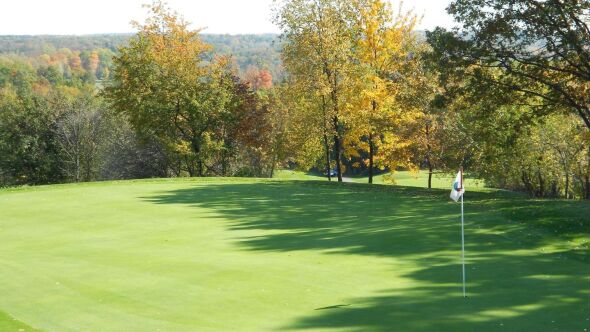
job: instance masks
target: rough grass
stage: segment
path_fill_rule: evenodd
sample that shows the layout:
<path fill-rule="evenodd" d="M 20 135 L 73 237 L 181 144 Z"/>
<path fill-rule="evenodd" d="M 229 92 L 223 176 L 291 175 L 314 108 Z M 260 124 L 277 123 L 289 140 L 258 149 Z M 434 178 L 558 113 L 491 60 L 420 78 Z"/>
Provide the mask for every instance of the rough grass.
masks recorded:
<path fill-rule="evenodd" d="M 590 331 L 590 236 L 589 223 L 590 207 L 586 202 L 538 201 L 507 192 L 467 192 L 465 208 L 468 263 L 468 299 L 461 298 L 459 206 L 448 199 L 448 190 L 429 190 L 408 187 L 279 180 L 207 179 L 199 180 L 155 180 L 52 186 L 0 191 L 0 331 L 250 331 L 285 330 L 410 331 Z"/>

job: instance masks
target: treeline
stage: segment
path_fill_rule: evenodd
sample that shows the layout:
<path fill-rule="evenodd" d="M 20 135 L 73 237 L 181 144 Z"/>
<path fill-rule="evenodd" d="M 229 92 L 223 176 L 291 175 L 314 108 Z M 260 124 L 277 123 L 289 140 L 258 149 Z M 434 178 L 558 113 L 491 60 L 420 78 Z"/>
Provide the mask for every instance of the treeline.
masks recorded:
<path fill-rule="evenodd" d="M 219 55 L 194 32 L 188 30 L 185 22 L 157 2 L 152 8 L 152 17 L 139 28 L 140 32 L 115 54 L 108 49 L 74 51 L 64 48 L 35 56 L 7 55 L 0 57 L 0 185 L 36 184 L 155 177 L 192 176 L 268 176 L 272 173 L 266 146 L 270 126 L 268 122 L 268 105 L 273 97 L 271 89 L 273 77 L 270 71 L 251 66 L 240 76 L 232 57 Z M 153 26 L 156 21 L 162 25 Z"/>
<path fill-rule="evenodd" d="M 124 116 L 140 137 L 153 140 L 166 151 L 167 171 L 175 176 L 270 176 L 274 167 L 269 158 L 270 144 L 269 134 L 272 130 L 269 120 L 269 105 L 272 95 L 264 91 L 272 85 L 272 79 L 267 71 L 250 71 L 251 82 L 245 82 L 238 77 L 230 57 L 222 55 L 209 56 L 212 47 L 201 39 L 199 32 L 188 29 L 188 24 L 176 13 L 171 11 L 161 2 L 154 2 L 149 9 L 151 14 L 143 24 L 136 23 L 135 27 L 139 32 L 114 59 L 113 82 L 105 88 L 103 95 L 116 113 Z"/>
<path fill-rule="evenodd" d="M 417 169 L 420 165 L 421 145 L 416 144 L 422 137 L 421 124 L 425 114 L 429 89 L 420 54 L 425 48 L 414 30 L 418 18 L 410 12 L 398 11 L 395 16 L 390 5 L 384 1 L 316 1 L 294 0 L 283 2 L 274 21 L 283 29 L 283 62 L 288 75 L 287 84 L 291 92 L 290 99 L 283 102 L 288 105 L 296 124 L 289 141 L 298 141 L 301 148 L 294 152 L 293 157 L 299 165 L 315 166 L 325 171 L 328 176 L 335 170 L 335 175 L 341 182 L 343 173 L 366 170 L 371 184 L 375 170 L 394 170 L 400 167 Z"/>
<path fill-rule="evenodd" d="M 365 169 L 371 183 L 374 170 L 425 169 L 431 174 L 436 171 L 455 171 L 461 166 L 494 187 L 525 191 L 536 197 L 590 198 L 590 96 L 587 92 L 590 85 L 590 72 L 588 68 L 590 32 L 586 19 L 590 13 L 590 3 L 577 1 L 533 1 L 516 4 L 508 0 L 481 1 L 471 0 L 454 0 L 447 9 L 460 25 L 460 29 L 448 31 L 440 28 L 428 33 L 425 42 L 414 32 L 417 16 L 380 0 L 287 0 L 280 3 L 275 22 L 283 29 L 283 58 L 292 99 L 286 101 L 294 123 L 291 140 L 299 147 L 293 155 L 298 165 L 316 166 L 330 174 L 333 168 L 340 182 L 343 172 Z"/>
<path fill-rule="evenodd" d="M 26 62 L 5 60 L 0 60 L 0 185 L 40 184 L 136 178 L 222 175 L 229 176 L 269 176 L 271 171 L 262 147 L 267 137 L 267 110 L 265 105 L 273 94 L 266 90 L 271 84 L 265 71 L 249 71 L 249 77 L 254 80 L 251 85 L 240 80 L 229 67 L 226 73 L 228 99 L 221 100 L 219 95 L 210 95 L 222 103 L 218 121 L 209 118 L 207 128 L 199 138 L 203 143 L 198 150 L 208 158 L 198 159 L 191 149 L 198 142 L 165 138 L 166 132 L 143 127 L 124 112 L 118 113 L 92 82 L 85 82 L 75 77 L 50 80 Z M 180 122 L 180 119 L 162 119 L 164 125 Z M 257 93 L 249 86 L 256 87 Z"/>
<path fill-rule="evenodd" d="M 276 81 L 282 81 L 284 74 L 281 58 L 281 46 L 279 36 L 275 34 L 246 35 L 208 34 L 204 33 L 201 36 L 204 42 L 211 45 L 215 54 L 222 55 L 231 56 L 240 74 L 244 75 L 248 70 L 257 69 L 267 70 Z"/>
<path fill-rule="evenodd" d="M 438 29 L 428 33 L 428 42 L 432 50 L 429 58 L 431 65 L 438 73 L 438 103 L 433 104 L 448 114 L 454 114 L 467 138 L 464 143 L 464 163 L 492 186 L 525 191 L 536 197 L 590 198 L 590 95 L 587 90 L 590 85 L 589 49 L 590 33 L 587 18 L 590 13 L 590 2 L 573 0 L 559 1 L 529 1 L 516 3 L 509 0 L 495 0 L 484 3 L 473 0 L 454 0 L 447 9 L 460 25 L 460 29 L 450 31 Z"/>
<path fill-rule="evenodd" d="M 211 36 L 190 30 L 180 16 L 158 1 L 151 4 L 149 17 L 116 53 L 103 44 L 88 50 L 71 51 L 60 49 L 24 58 L 18 55 L 4 56 L 0 62 L 0 177 L 3 184 L 30 184 L 127 178 L 183 176 L 272 176 L 275 168 L 315 169 L 341 181 L 343 174 L 366 174 L 372 182 L 375 173 L 406 169 L 429 172 L 428 187 L 436 172 L 453 172 L 462 167 L 491 186 L 527 192 L 536 197 L 590 198 L 590 135 L 589 54 L 590 30 L 584 20 L 590 13 L 590 4 L 576 1 L 532 1 L 513 6 L 510 0 L 493 0 L 489 7 L 476 0 L 453 0 L 448 10 L 461 26 L 456 30 L 435 29 L 424 36 L 414 30 L 419 17 L 384 0 L 285 0 L 277 3 L 274 21 L 283 30 L 279 42 L 271 35 L 247 38 L 259 54 L 240 43 L 247 37 Z"/>
<path fill-rule="evenodd" d="M 40 184 L 108 179 L 138 178 L 156 176 L 166 176 L 166 168 L 162 166 L 163 154 L 160 147 L 152 142 L 140 139 L 125 120 L 113 113 L 102 99 L 98 97 L 94 83 L 85 82 L 75 76 L 54 80 L 46 77 L 28 63 L 15 60 L 0 59 L 0 185 Z"/>
<path fill-rule="evenodd" d="M 87 63 L 87 58 L 93 53 L 99 53 L 101 66 L 98 76 L 98 80 L 110 78 L 102 74 L 105 69 L 111 71 L 111 57 L 117 53 L 119 47 L 128 45 L 130 39 L 134 38 L 132 34 L 98 34 L 96 35 L 70 36 L 0 36 L 0 55 L 18 57 L 28 61 L 35 61 L 49 57 L 70 57 L 73 53 L 81 57 L 83 63 Z M 211 45 L 215 54 L 231 56 L 241 76 L 251 69 L 261 69 L 268 70 L 275 80 L 281 80 L 283 76 L 280 55 L 281 47 L 276 34 L 251 35 L 200 34 L 203 41 Z"/>
<path fill-rule="evenodd" d="M 84 35 L 80 36 L 72 35 L 68 36 L 52 35 L 35 35 L 31 36 L 21 35 L 8 35 L 0 36 L 0 54 L 12 54 L 35 57 L 47 53 L 53 53 L 61 49 L 68 49 L 82 52 L 105 48 L 110 50 L 115 53 L 118 47 L 126 45 L 132 34 L 98 34 L 96 35 Z"/>

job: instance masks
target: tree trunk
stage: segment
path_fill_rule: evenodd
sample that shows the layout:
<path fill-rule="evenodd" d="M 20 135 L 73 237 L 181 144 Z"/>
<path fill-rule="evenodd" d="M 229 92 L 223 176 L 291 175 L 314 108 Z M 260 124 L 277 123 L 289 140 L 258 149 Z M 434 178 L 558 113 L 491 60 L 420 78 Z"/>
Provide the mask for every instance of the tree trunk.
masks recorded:
<path fill-rule="evenodd" d="M 556 181 L 552 181 L 551 186 L 551 190 L 550 197 L 553 198 L 558 198 L 559 196 L 559 190 L 558 185 Z"/>
<path fill-rule="evenodd" d="M 176 161 L 176 166 L 174 170 L 175 174 L 176 172 L 176 177 L 180 177 L 182 173 L 182 161 L 179 157 Z"/>
<path fill-rule="evenodd" d="M 531 178 L 527 172 L 523 170 L 521 174 L 521 179 L 528 193 L 533 197 L 535 196 L 535 191 L 532 183 L 532 179 Z"/>
<path fill-rule="evenodd" d="M 428 189 L 432 189 L 432 182 L 433 168 L 431 163 L 429 161 L 429 166 L 428 183 Z"/>
<path fill-rule="evenodd" d="M 331 165 L 330 167 L 331 162 L 330 153 L 330 149 L 329 145 L 328 136 L 324 133 L 323 137 L 324 139 L 325 150 L 326 156 L 326 169 L 328 180 L 330 181 L 332 180 L 331 175 Z"/>
<path fill-rule="evenodd" d="M 372 184 L 373 182 L 374 157 L 375 150 L 374 146 L 373 137 L 373 132 L 371 131 L 369 135 L 369 183 Z M 377 102 L 374 100 L 372 100 L 372 114 L 373 116 L 376 112 L 377 108 Z"/>
<path fill-rule="evenodd" d="M 343 182 L 342 175 L 341 163 L 342 155 L 342 144 L 340 125 L 338 115 L 339 117 L 338 91 L 338 74 L 339 73 L 335 72 L 327 75 L 330 79 L 332 87 L 331 95 L 333 111 L 333 124 L 335 133 L 334 136 L 334 144 L 335 158 L 338 180 L 338 182 Z"/>
<path fill-rule="evenodd" d="M 189 157 L 186 157 L 185 160 L 187 166 L 187 170 L 189 174 L 189 178 L 190 176 L 191 178 L 195 176 L 195 173 L 194 166 Z"/>
<path fill-rule="evenodd" d="M 431 160 L 431 155 L 430 134 L 430 127 L 429 123 L 427 123 L 425 128 L 427 147 L 426 158 L 426 162 L 428 166 L 429 173 L 428 178 L 428 189 L 432 189 L 432 184 L 433 166 Z"/>
<path fill-rule="evenodd" d="M 80 157 L 78 153 L 76 153 L 75 161 L 76 167 L 76 182 L 80 182 Z"/>
<path fill-rule="evenodd" d="M 221 173 L 223 177 L 227 176 L 227 155 L 225 150 L 222 150 L 221 153 Z"/>
<path fill-rule="evenodd" d="M 226 159 L 225 155 L 222 160 L 222 168 L 221 173 L 222 171 L 222 176 L 226 177 L 227 175 L 227 165 L 225 157 Z"/>
<path fill-rule="evenodd" d="M 200 149 L 201 147 L 200 143 L 199 136 L 196 135 L 192 137 L 191 144 L 194 153 L 197 159 L 197 171 L 196 169 L 197 176 L 202 177 L 203 175 L 203 163 L 201 159 Z M 194 169 L 193 172 L 194 174 Z"/>
<path fill-rule="evenodd" d="M 565 198 L 568 199 L 569 199 L 569 173 L 566 172 L 565 190 Z"/>
<path fill-rule="evenodd" d="M 369 170 L 368 168 L 369 174 L 369 184 L 373 184 L 373 179 L 374 159 L 374 152 L 373 135 L 371 132 L 368 139 L 369 143 Z"/>
<path fill-rule="evenodd" d="M 335 158 L 337 174 L 338 178 L 338 182 L 343 182 L 342 176 L 341 163 L 341 158 L 342 154 L 341 149 L 341 142 L 339 126 L 339 121 L 337 116 L 334 116 L 333 119 L 334 128 L 336 133 L 334 135 L 334 146 Z"/>
<path fill-rule="evenodd" d="M 585 188 L 584 197 L 586 200 L 590 200 L 590 147 L 589 145 L 587 154 L 588 153 L 587 157 L 588 159 L 587 164 L 587 168 L 585 178 Z"/>
<path fill-rule="evenodd" d="M 273 155 L 270 167 L 270 171 L 269 178 L 271 178 L 271 180 L 274 176 L 274 171 L 276 166 L 277 160 L 277 154 L 275 153 L 273 153 Z"/>
<path fill-rule="evenodd" d="M 539 184 L 538 197 L 542 198 L 545 194 L 545 190 L 544 185 L 545 185 L 544 180 L 542 176 L 540 171 L 537 171 L 537 175 Z"/>
<path fill-rule="evenodd" d="M 323 125 L 323 136 L 326 158 L 326 173 L 329 181 L 333 180 L 332 179 L 331 174 L 331 166 L 330 149 L 328 135 L 327 136 L 328 128 L 328 121 L 326 111 L 326 102 L 325 97 L 326 96 L 322 95 L 322 103 Z"/>

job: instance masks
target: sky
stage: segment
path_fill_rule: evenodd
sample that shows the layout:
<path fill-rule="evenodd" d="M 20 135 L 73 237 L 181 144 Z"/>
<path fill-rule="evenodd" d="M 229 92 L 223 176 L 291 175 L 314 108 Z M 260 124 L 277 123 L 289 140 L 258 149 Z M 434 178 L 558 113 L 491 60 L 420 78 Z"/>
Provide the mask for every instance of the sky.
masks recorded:
<path fill-rule="evenodd" d="M 46 34 L 78 35 L 104 33 L 122 33 L 133 32 L 130 20 L 142 20 L 145 16 L 145 10 L 141 5 L 151 0 L 0 0 L 0 35 L 23 35 Z M 169 7 L 181 13 L 186 20 L 193 23 L 192 28 L 205 28 L 204 33 L 242 34 L 259 33 L 279 33 L 278 28 L 271 23 L 271 7 L 273 0 L 168 0 Z M 452 19 L 446 14 L 445 9 L 450 0 L 405 0 L 403 9 L 412 9 L 424 18 L 418 29 L 431 29 L 437 26 L 451 27 Z"/>

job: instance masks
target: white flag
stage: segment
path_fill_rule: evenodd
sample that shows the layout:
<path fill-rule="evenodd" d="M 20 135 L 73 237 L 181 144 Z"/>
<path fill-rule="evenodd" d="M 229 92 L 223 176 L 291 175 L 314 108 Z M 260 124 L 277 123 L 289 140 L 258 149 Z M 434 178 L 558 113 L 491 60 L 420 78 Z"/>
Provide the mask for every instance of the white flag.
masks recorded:
<path fill-rule="evenodd" d="M 453 184 L 452 190 L 450 196 L 450 198 L 457 202 L 461 197 L 465 191 L 465 186 L 464 188 L 463 181 L 462 173 L 460 170 L 457 175 L 455 180 Z"/>

